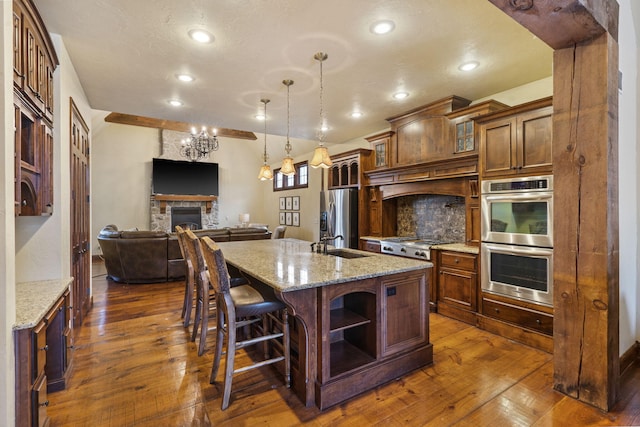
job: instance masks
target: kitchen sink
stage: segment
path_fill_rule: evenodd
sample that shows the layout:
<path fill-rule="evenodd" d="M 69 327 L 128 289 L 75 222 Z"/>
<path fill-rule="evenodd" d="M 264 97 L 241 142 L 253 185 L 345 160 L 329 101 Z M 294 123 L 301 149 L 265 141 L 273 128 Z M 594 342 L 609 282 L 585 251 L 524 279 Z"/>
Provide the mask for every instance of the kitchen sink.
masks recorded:
<path fill-rule="evenodd" d="M 332 250 L 328 250 L 327 253 L 329 255 L 335 256 L 343 258 L 352 259 L 358 258 L 369 257 L 370 255 L 359 253 L 352 252 L 340 249 L 334 249 Z"/>

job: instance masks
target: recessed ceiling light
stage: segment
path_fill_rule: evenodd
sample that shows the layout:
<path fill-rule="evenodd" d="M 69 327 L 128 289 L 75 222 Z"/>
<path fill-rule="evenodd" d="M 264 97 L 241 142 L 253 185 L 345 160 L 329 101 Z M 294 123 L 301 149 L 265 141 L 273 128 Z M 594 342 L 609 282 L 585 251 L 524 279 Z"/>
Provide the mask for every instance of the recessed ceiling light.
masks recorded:
<path fill-rule="evenodd" d="M 409 94 L 408 92 L 398 92 L 394 94 L 393 93 L 393 98 L 397 100 L 401 100 L 406 98 L 410 95 Z"/>
<path fill-rule="evenodd" d="M 462 71 L 469 71 L 473 70 L 479 66 L 479 63 L 475 61 L 470 61 L 472 62 L 467 62 L 460 65 L 459 68 Z"/>
<path fill-rule="evenodd" d="M 187 74 L 176 74 L 176 76 L 175 76 L 179 81 L 186 82 L 192 82 L 196 79 L 192 76 Z"/>
<path fill-rule="evenodd" d="M 198 42 L 201 43 L 209 43 L 214 40 L 213 39 L 213 35 L 212 35 L 208 32 L 204 30 L 196 29 L 194 29 L 189 31 L 189 35 L 193 40 Z"/>
<path fill-rule="evenodd" d="M 355 111 L 351 113 L 351 117 L 354 118 L 359 118 L 363 116 L 363 113 L 359 111 Z"/>
<path fill-rule="evenodd" d="M 173 99 L 172 99 L 167 102 L 172 106 L 177 107 L 184 105 L 182 104 L 184 103 L 179 100 Z"/>
<path fill-rule="evenodd" d="M 370 27 L 370 31 L 375 34 L 380 35 L 387 34 L 394 30 L 395 26 L 394 22 L 390 20 L 382 20 L 373 23 Z"/>

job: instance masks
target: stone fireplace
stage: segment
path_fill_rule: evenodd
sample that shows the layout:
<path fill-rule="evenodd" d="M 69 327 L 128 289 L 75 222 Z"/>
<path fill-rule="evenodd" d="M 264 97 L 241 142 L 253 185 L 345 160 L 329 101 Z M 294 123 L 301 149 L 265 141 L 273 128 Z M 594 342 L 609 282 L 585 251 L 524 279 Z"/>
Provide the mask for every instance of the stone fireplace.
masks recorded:
<path fill-rule="evenodd" d="M 172 220 L 172 213 L 174 209 L 190 208 L 195 216 L 198 208 L 200 215 L 200 224 L 202 229 L 211 229 L 218 228 L 219 224 L 218 215 L 218 201 L 216 196 L 207 196 L 175 195 L 151 195 L 150 200 L 150 230 L 157 231 L 172 232 L 176 222 Z M 175 160 L 185 160 L 180 155 L 181 140 L 190 135 L 186 133 L 168 130 L 162 130 L 161 135 L 161 139 L 162 153 L 160 158 Z M 180 221 L 183 222 L 198 222 L 196 221 Z"/>
<path fill-rule="evenodd" d="M 172 221 L 172 211 L 176 208 L 195 208 L 200 210 L 200 223 L 202 229 L 213 229 L 218 227 L 218 206 L 217 197 L 182 196 L 178 195 L 164 196 L 155 196 L 151 195 L 151 231 L 157 231 L 172 232 L 175 221 Z"/>

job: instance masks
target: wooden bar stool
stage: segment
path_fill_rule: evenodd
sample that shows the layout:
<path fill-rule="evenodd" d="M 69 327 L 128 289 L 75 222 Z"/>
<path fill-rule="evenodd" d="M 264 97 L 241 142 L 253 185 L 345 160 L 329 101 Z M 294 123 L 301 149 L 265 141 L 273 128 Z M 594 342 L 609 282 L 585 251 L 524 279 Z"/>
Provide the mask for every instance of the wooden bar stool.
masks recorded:
<path fill-rule="evenodd" d="M 183 324 L 185 328 L 189 326 L 194 304 L 194 287 L 195 279 L 193 266 L 189 252 L 186 247 L 186 241 L 185 243 L 186 236 L 185 231 L 179 224 L 175 227 L 177 234 L 177 239 L 181 253 L 185 262 L 185 292 L 181 316 L 184 320 Z"/>
<path fill-rule="evenodd" d="M 204 237 L 195 249 L 200 250 L 209 268 L 210 279 L 216 294 L 217 316 L 217 329 L 214 359 L 209 383 L 215 382 L 221 359 L 223 344 L 226 340 L 226 364 L 223 397 L 221 407 L 224 411 L 229 405 L 233 375 L 280 361 L 284 361 L 285 386 L 290 387 L 290 358 L 288 312 L 285 304 L 276 298 L 272 289 L 266 286 L 256 287 L 247 284 L 231 288 L 229 275 L 224 257 L 220 248 L 209 237 Z M 265 360 L 235 369 L 234 364 L 236 350 L 265 342 Z M 261 330 L 262 335 L 237 341 L 236 329 L 260 322 L 262 327 L 252 328 Z M 271 342 L 280 352 L 281 356 L 269 358 L 267 341 Z M 272 331 L 267 325 L 272 325 L 280 330 Z M 279 310 L 282 314 L 280 319 L 276 314 Z"/>
<path fill-rule="evenodd" d="M 195 311 L 191 341 L 195 341 L 199 329 L 198 357 L 204 353 L 206 342 L 206 337 L 209 330 L 209 326 L 208 319 L 216 316 L 215 292 L 210 292 L 210 285 L 209 276 L 204 259 L 202 257 L 202 253 L 199 249 L 199 241 L 197 236 L 190 230 L 185 230 L 185 239 L 186 247 L 194 269 L 196 296 Z"/>

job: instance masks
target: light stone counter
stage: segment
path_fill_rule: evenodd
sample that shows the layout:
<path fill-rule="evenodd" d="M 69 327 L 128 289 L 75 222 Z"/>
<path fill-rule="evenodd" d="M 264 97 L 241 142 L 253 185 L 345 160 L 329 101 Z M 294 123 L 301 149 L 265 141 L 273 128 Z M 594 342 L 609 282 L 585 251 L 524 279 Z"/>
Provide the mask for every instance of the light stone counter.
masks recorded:
<path fill-rule="evenodd" d="M 370 278 L 428 268 L 434 265 L 428 262 L 350 249 L 340 249 L 346 252 L 365 255 L 363 257 L 349 259 L 331 255 L 319 254 L 311 251 L 310 242 L 296 239 L 285 238 L 285 239 L 226 242 L 218 243 L 228 263 L 257 278 L 279 291 L 286 292 Z"/>
<path fill-rule="evenodd" d="M 16 323 L 13 328 L 13 330 L 32 328 L 42 319 L 64 293 L 74 280 L 70 276 L 69 278 L 17 283 L 16 286 Z"/>
<path fill-rule="evenodd" d="M 445 250 L 465 253 L 474 254 L 478 255 L 479 251 L 479 247 L 475 246 L 470 246 L 463 243 L 449 243 L 447 244 L 440 244 L 432 246 L 432 249 Z"/>

